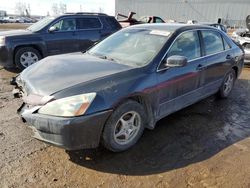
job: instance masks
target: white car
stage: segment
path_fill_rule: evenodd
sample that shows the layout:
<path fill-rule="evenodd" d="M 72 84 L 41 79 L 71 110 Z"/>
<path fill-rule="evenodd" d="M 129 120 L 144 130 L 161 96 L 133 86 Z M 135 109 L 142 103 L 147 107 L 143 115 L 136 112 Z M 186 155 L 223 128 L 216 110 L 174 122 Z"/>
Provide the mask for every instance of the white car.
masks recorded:
<path fill-rule="evenodd" d="M 242 46 L 245 52 L 245 63 L 248 64 L 250 63 L 250 33 L 248 29 L 241 29 L 234 31 L 232 34 L 232 39 L 238 43 Z"/>
<path fill-rule="evenodd" d="M 4 19 L 2 19 L 9 23 L 16 23 L 17 21 L 18 20 L 14 17 L 10 16 L 8 17 L 4 17 Z"/>

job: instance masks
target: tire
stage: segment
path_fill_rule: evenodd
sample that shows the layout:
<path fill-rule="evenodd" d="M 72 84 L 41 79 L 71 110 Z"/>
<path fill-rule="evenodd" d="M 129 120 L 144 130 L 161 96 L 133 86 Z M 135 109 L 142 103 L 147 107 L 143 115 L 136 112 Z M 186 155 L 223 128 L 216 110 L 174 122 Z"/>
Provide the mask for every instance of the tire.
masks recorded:
<path fill-rule="evenodd" d="M 19 48 L 15 54 L 15 63 L 17 67 L 21 70 L 23 70 L 32 64 L 35 63 L 41 59 L 42 59 L 42 57 L 39 51 L 32 47 L 22 47 L 24 48 Z"/>
<path fill-rule="evenodd" d="M 109 150 L 113 151 L 114 152 L 120 152 L 128 149 L 135 145 L 143 133 L 146 118 L 144 110 L 142 105 L 137 102 L 132 100 L 128 100 L 128 101 L 120 105 L 112 114 L 109 118 L 104 127 L 103 133 L 102 136 L 102 145 Z M 131 127 L 132 123 L 134 125 L 132 129 Z M 126 139 L 126 134 L 127 136 L 130 139 Z M 134 116 L 134 120 L 132 120 L 133 118 Z M 124 123 L 122 123 L 122 119 Z M 122 132 L 124 132 L 123 134 L 122 136 Z M 118 135 L 121 134 L 120 136 Z"/>
<path fill-rule="evenodd" d="M 231 71 L 227 73 L 220 88 L 218 92 L 218 97 L 221 98 L 227 98 L 230 94 L 233 88 L 236 78 L 236 74 L 234 70 L 232 69 Z"/>

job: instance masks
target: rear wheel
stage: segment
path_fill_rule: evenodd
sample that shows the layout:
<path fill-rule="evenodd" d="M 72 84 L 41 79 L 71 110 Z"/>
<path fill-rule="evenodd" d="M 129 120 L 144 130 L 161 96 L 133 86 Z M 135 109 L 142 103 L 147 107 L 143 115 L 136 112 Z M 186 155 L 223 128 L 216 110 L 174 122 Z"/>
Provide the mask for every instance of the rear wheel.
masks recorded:
<path fill-rule="evenodd" d="M 235 80 L 236 78 L 236 74 L 234 70 L 232 69 L 231 71 L 227 73 L 219 90 L 218 95 L 221 98 L 227 98 L 231 92 L 234 85 Z"/>
<path fill-rule="evenodd" d="M 126 150 L 131 147 L 138 141 L 142 134 L 143 133 L 145 120 L 146 119 L 144 111 L 143 106 L 135 101 L 129 100 L 121 105 L 116 109 L 108 120 L 104 128 L 102 140 L 102 144 L 108 149 L 115 152 L 118 152 Z"/>
<path fill-rule="evenodd" d="M 17 66 L 20 70 L 24 70 L 24 69 L 40 60 L 42 57 L 38 50 L 32 47 L 25 47 L 18 49 L 15 55 L 15 62 Z"/>

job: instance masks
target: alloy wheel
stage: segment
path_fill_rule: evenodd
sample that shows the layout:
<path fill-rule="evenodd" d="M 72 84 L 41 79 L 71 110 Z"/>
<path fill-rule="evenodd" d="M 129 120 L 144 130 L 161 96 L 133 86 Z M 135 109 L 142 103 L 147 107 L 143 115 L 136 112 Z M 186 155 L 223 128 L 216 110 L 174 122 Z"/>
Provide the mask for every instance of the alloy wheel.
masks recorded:
<path fill-rule="evenodd" d="M 117 144 L 124 145 L 130 143 L 137 135 L 140 129 L 141 125 L 141 119 L 140 115 L 136 112 L 135 111 L 131 111 L 122 115 L 120 119 L 117 122 L 115 126 L 114 133 L 114 139 Z"/>
<path fill-rule="evenodd" d="M 20 64 L 21 62 L 22 66 L 27 67 L 33 64 L 39 60 L 38 56 L 33 52 L 25 52 L 21 55 L 20 60 Z"/>

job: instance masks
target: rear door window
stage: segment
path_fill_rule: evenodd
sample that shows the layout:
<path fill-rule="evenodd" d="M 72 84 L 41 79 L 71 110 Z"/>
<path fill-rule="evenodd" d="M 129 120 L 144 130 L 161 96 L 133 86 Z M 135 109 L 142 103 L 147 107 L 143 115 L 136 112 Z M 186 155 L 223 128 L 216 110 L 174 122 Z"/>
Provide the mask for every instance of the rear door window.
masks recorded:
<path fill-rule="evenodd" d="M 77 28 L 78 30 L 87 29 L 101 29 L 102 25 L 99 19 L 97 18 L 77 18 L 76 20 L 77 24 Z"/>
<path fill-rule="evenodd" d="M 168 57 L 175 55 L 185 56 L 188 60 L 193 60 L 193 59 L 201 57 L 201 53 L 199 37 L 197 31 L 189 31 L 180 35 L 175 41 L 171 47 L 168 53 Z"/>
<path fill-rule="evenodd" d="M 205 54 L 208 55 L 209 55 L 221 52 L 224 50 L 223 41 L 220 33 L 213 31 L 208 30 L 206 31 L 201 31 L 203 40 L 204 42 Z"/>

